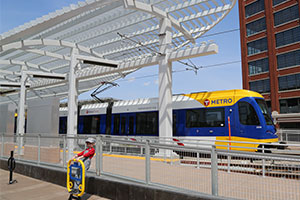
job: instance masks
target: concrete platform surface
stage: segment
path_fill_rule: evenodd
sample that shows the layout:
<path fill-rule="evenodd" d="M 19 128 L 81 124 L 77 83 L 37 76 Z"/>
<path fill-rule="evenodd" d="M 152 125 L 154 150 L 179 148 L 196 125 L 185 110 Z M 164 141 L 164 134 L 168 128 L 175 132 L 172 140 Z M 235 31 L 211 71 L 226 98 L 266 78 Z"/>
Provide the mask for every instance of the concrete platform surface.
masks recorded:
<path fill-rule="evenodd" d="M 18 182 L 10 185 L 8 184 L 9 172 L 4 170 L 0 169 L 0 200 L 20 200 L 18 199 L 27 200 L 67 200 L 69 196 L 66 187 L 64 187 L 46 182 L 35 179 L 15 173 L 13 179 L 16 179 Z M 94 195 L 84 194 L 81 199 L 84 200 L 106 200 L 108 199 L 100 197 Z"/>

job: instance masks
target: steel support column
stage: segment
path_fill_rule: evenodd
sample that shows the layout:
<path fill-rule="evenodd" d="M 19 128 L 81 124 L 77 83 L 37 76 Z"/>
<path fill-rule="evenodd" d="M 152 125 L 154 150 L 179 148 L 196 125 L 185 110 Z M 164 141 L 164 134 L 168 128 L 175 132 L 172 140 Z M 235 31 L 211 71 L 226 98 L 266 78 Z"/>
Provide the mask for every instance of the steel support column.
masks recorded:
<path fill-rule="evenodd" d="M 18 141 L 18 155 L 20 155 L 22 154 L 23 140 L 23 136 L 25 133 L 25 114 L 26 96 L 26 84 L 27 76 L 26 72 L 22 70 L 21 74 L 21 78 L 20 83 L 21 83 L 20 88 L 20 93 L 18 109 L 17 126 L 17 134 L 21 136 Z"/>
<path fill-rule="evenodd" d="M 68 107 L 67 136 L 72 138 L 71 139 L 67 139 L 68 147 L 68 159 L 71 159 L 73 155 L 74 145 L 74 141 L 73 137 L 77 135 L 77 123 L 78 103 L 78 83 L 76 75 L 76 67 L 78 63 L 76 56 L 77 54 L 78 56 L 78 50 L 77 48 L 73 48 L 71 52 L 71 59 L 69 75 L 69 81 L 68 102 Z"/>
<path fill-rule="evenodd" d="M 170 45 L 172 40 L 171 24 L 170 19 L 164 18 L 160 20 L 160 29 L 159 40 L 161 57 L 159 61 L 159 137 L 172 137 L 172 64 L 169 60 Z"/>

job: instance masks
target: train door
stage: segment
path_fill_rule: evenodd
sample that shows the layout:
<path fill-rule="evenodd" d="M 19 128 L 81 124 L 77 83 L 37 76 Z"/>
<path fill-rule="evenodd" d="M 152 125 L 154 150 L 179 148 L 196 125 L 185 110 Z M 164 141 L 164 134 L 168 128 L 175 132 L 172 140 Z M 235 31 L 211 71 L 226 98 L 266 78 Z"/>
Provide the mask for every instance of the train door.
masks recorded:
<path fill-rule="evenodd" d="M 237 111 L 238 119 L 240 120 L 235 120 L 239 122 L 239 131 L 237 131 L 238 136 L 242 137 L 255 138 L 255 135 L 260 133 L 262 131 L 262 127 L 260 123 L 259 119 L 254 107 L 250 102 L 244 101 L 239 101 L 238 104 L 238 113 Z"/>
<path fill-rule="evenodd" d="M 125 115 L 121 115 L 121 121 L 120 119 L 121 125 L 121 132 L 120 130 L 121 135 L 135 135 L 136 133 L 135 134 L 135 129 L 136 119 L 135 114 L 123 114 Z"/>
<path fill-rule="evenodd" d="M 113 117 L 113 135 L 119 135 L 120 133 L 120 114 L 114 114 Z"/>
<path fill-rule="evenodd" d="M 183 110 L 173 110 L 173 136 L 184 136 L 185 132 L 184 134 L 185 124 L 185 114 Z"/>

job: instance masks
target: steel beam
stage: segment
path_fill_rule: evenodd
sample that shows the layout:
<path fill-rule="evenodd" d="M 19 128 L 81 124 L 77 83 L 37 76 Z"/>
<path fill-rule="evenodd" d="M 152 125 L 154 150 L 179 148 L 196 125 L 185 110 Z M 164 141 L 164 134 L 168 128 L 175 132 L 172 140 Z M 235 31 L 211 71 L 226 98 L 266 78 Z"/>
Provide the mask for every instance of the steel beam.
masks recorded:
<path fill-rule="evenodd" d="M 73 137 L 77 135 L 77 127 L 78 99 L 78 80 L 76 80 L 76 67 L 78 63 L 78 61 L 76 58 L 79 52 L 77 48 L 73 48 L 71 52 L 71 59 L 69 75 L 69 82 L 68 103 L 68 108 L 67 129 L 67 136 L 69 137 Z M 71 159 L 74 147 L 74 142 L 71 138 L 71 140 L 68 140 L 68 160 Z"/>
<path fill-rule="evenodd" d="M 160 52 L 161 54 L 159 62 L 159 105 L 158 103 L 159 109 L 159 137 L 172 137 L 172 63 L 169 59 L 169 53 L 170 49 L 169 46 L 172 40 L 172 26 L 171 22 L 168 18 L 160 19 L 160 37 L 159 41 L 160 45 Z"/>

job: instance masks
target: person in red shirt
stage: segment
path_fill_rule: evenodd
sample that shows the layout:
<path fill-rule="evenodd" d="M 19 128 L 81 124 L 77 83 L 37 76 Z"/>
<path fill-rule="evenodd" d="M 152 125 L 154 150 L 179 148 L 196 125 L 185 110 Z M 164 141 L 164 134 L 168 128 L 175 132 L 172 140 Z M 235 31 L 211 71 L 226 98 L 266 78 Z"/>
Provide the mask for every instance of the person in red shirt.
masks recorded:
<path fill-rule="evenodd" d="M 93 138 L 89 138 L 84 142 L 86 142 L 87 148 L 83 151 L 79 153 L 72 158 L 72 160 L 77 159 L 75 160 L 79 160 L 79 159 L 83 161 L 85 168 L 85 172 L 89 169 L 91 164 L 91 160 L 93 157 L 95 153 L 94 144 L 95 146 L 95 139 Z M 73 193 L 79 193 L 79 192 L 78 188 L 80 183 L 79 183 L 75 181 L 74 185 L 74 189 L 70 192 Z"/>
<path fill-rule="evenodd" d="M 79 153 L 72 158 L 73 159 L 77 159 L 77 160 L 81 159 L 84 162 L 89 159 L 90 160 L 92 159 L 95 153 L 94 144 L 95 146 L 95 139 L 91 138 L 89 138 L 86 140 L 87 148 L 85 150 Z M 85 164 L 87 171 L 90 166 L 87 167 Z"/>

